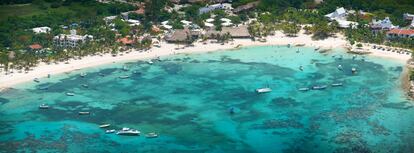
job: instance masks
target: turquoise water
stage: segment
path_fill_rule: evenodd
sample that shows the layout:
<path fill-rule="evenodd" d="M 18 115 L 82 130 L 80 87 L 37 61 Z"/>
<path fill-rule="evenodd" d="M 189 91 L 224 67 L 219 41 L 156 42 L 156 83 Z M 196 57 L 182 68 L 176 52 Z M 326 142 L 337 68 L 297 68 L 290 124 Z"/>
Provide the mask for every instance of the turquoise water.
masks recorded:
<path fill-rule="evenodd" d="M 371 57 L 357 57 L 356 59 L 340 50 L 336 50 L 326 54 L 315 52 L 313 48 L 289 48 L 281 46 L 245 47 L 240 50 L 164 57 L 152 64 L 142 61 L 134 61 L 101 66 L 40 79 L 40 83 L 28 83 L 22 84 L 0 94 L 0 152 L 180 152 L 274 152 L 278 153 L 307 152 L 317 153 L 326 152 L 344 153 L 355 152 L 414 152 L 414 110 L 400 88 L 400 78 L 404 63 Z M 143 134 L 137 137 L 107 134 L 98 126 L 103 123 L 111 123 L 111 128 L 118 129 L 128 127 L 140 130 Z M 330 85 L 325 90 L 298 91 L 298 88 L 315 86 L 314 85 Z M 270 93 L 262 94 L 255 93 L 254 89 L 268 86 L 274 90 Z M 149 132 L 158 132 L 160 137 L 152 139 L 145 138 L 144 134 Z M 41 111 L 37 106 L 45 102 L 52 108 Z M 90 111 L 90 115 L 79 116 L 78 111 Z M 343 82 L 342 87 L 333 87 L 329 84 Z M 351 67 L 357 68 L 358 74 L 351 74 Z M 65 92 L 74 92 L 76 96 L 66 96 Z M 82 72 L 87 72 L 87 76 L 83 78 L 78 76 Z M 337 69 L 338 64 L 343 65 L 343 72 Z M 123 75 L 129 75 L 129 79 L 119 79 Z M 80 84 L 87 84 L 90 88 L 84 88 Z M 230 108 L 235 110 L 233 114 L 229 113 Z M 122 70 L 124 66 L 128 67 L 128 71 Z M 38 90 L 47 86 L 48 90 Z M 303 65 L 303 71 L 298 69 Z"/>

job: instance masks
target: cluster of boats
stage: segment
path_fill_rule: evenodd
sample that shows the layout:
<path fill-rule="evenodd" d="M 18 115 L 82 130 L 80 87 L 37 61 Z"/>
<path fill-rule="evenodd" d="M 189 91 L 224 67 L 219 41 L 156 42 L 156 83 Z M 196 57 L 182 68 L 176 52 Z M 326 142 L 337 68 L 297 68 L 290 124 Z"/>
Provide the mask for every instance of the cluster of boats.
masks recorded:
<path fill-rule="evenodd" d="M 105 133 L 109 134 L 114 133 L 118 135 L 131 136 L 138 136 L 142 133 L 140 131 L 135 129 L 125 127 L 119 130 L 111 129 L 105 130 Z M 150 132 L 145 135 L 145 137 L 150 138 L 157 138 L 158 136 L 158 134 L 154 132 Z M 106 128 L 110 127 L 110 124 L 104 124 L 99 126 L 101 128 Z"/>

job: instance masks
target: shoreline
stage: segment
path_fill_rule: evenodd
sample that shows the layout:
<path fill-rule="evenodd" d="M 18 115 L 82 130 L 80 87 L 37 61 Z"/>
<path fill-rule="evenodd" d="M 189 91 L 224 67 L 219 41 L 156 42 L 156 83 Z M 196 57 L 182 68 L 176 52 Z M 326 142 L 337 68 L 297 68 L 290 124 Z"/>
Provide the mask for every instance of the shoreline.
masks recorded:
<path fill-rule="evenodd" d="M 134 60 L 146 60 L 168 55 L 182 54 L 199 53 L 235 49 L 239 47 L 260 46 L 283 45 L 292 45 L 292 47 L 302 46 L 319 48 L 324 49 L 342 48 L 347 49 L 348 43 L 342 35 L 337 35 L 337 38 L 331 38 L 316 41 L 311 39 L 312 36 L 299 33 L 297 37 L 288 37 L 278 30 L 275 35 L 266 37 L 266 42 L 253 41 L 250 39 L 235 39 L 229 43 L 222 45 L 218 43 L 212 43 L 204 44 L 201 42 L 195 42 L 193 47 L 182 48 L 183 45 L 172 44 L 164 42 L 165 41 L 160 42 L 161 48 L 153 47 L 147 51 L 141 52 L 133 50 L 129 53 L 121 53 L 124 55 L 119 55 L 113 58 L 111 54 L 105 54 L 101 56 L 88 56 L 84 57 L 80 60 L 69 60 L 69 64 L 61 63 L 48 65 L 45 63 L 41 63 L 32 70 L 27 73 L 17 73 L 15 69 L 13 73 L 5 75 L 3 71 L 0 75 L 0 91 L 11 87 L 18 84 L 31 81 L 36 78 L 48 77 L 48 74 L 53 75 L 85 68 L 125 61 Z M 392 53 L 374 51 L 370 50 L 370 55 L 390 59 L 407 61 L 410 57 L 402 55 L 392 55 Z M 175 50 L 179 47 L 183 49 Z"/>

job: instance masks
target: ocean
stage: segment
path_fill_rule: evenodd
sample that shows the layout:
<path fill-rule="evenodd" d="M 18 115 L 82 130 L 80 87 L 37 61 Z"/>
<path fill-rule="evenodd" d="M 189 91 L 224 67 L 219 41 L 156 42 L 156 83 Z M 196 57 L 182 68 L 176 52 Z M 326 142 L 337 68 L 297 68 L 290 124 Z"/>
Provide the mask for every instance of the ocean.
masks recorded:
<path fill-rule="evenodd" d="M 398 61 L 366 56 L 353 56 L 339 49 L 322 54 L 309 47 L 261 46 L 196 54 L 184 54 L 162 57 L 158 60 L 131 61 L 94 67 L 39 79 L 40 83 L 30 82 L 17 85 L 11 89 L 0 93 L 0 152 L 10 153 L 19 152 L 165 152 L 173 153 L 198 152 L 218 153 L 222 152 L 299 153 L 402 152 L 414 152 L 414 112 L 412 101 L 407 99 L 401 87 L 400 77 L 404 66 L 403 61 Z M 141 136 L 126 136 L 104 133 L 108 129 L 118 130 L 124 127 L 136 129 L 141 132 Z M 272 92 L 257 94 L 254 89 L 269 87 Z M 155 138 L 146 138 L 145 134 L 155 131 L 159 136 Z M 39 109 L 39 105 L 46 103 L 50 109 Z M 107 129 L 99 128 L 100 124 L 112 124 Z M 78 115 L 82 111 L 88 111 L 90 115 Z M 326 88 L 318 90 L 311 89 L 316 86 Z M 351 68 L 357 69 L 356 73 L 352 73 Z M 67 97 L 68 92 L 76 94 Z M 88 75 L 80 77 L 81 72 Z M 300 88 L 309 90 L 300 92 Z"/>

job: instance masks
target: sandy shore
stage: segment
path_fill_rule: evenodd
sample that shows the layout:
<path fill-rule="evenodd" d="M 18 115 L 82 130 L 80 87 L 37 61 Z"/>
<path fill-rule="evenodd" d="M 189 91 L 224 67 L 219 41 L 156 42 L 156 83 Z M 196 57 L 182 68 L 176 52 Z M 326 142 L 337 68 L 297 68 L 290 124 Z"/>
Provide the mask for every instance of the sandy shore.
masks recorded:
<path fill-rule="evenodd" d="M 20 83 L 31 81 L 35 78 L 45 77 L 49 74 L 52 75 L 70 71 L 90 67 L 117 62 L 132 60 L 141 60 L 155 58 L 160 56 L 164 56 L 183 53 L 196 53 L 232 49 L 240 45 L 243 47 L 247 46 L 268 45 L 285 45 L 289 44 L 294 45 L 302 45 L 329 49 L 330 48 L 344 48 L 347 46 L 347 42 L 341 34 L 336 38 L 330 38 L 320 41 L 313 41 L 310 35 L 306 35 L 302 33 L 297 36 L 299 37 L 287 37 L 279 31 L 273 36 L 268 36 L 266 42 L 252 41 L 249 39 L 236 39 L 232 42 L 224 45 L 213 43 L 204 44 L 200 42 L 196 42 L 193 47 L 188 47 L 176 50 L 177 47 L 185 47 L 182 45 L 171 44 L 164 42 L 160 42 L 161 48 L 154 47 L 146 52 L 133 51 L 122 56 L 112 57 L 109 53 L 102 56 L 91 56 L 85 57 L 80 60 L 70 60 L 68 64 L 61 63 L 48 65 L 44 63 L 41 63 L 31 71 L 27 73 L 17 73 L 16 70 L 13 74 L 5 75 L 3 71 L 0 75 L 0 91 L 7 88 Z M 407 60 L 410 58 L 396 53 L 396 55 L 385 52 L 373 52 L 372 55 L 377 56 L 391 58 L 401 60 Z"/>
<path fill-rule="evenodd" d="M 384 45 L 378 45 L 372 44 L 362 43 L 363 47 L 362 47 L 364 51 L 366 51 L 370 53 L 370 55 L 384 58 L 393 59 L 404 62 L 408 61 L 411 57 L 411 55 L 409 54 L 404 54 L 390 51 L 386 51 L 378 49 L 374 49 L 373 47 L 374 45 L 378 47 L 379 46 L 386 48 L 391 48 L 393 47 L 382 46 Z M 396 48 L 392 48 L 394 49 L 396 49 Z M 397 49 L 400 50 L 400 48 Z"/>

